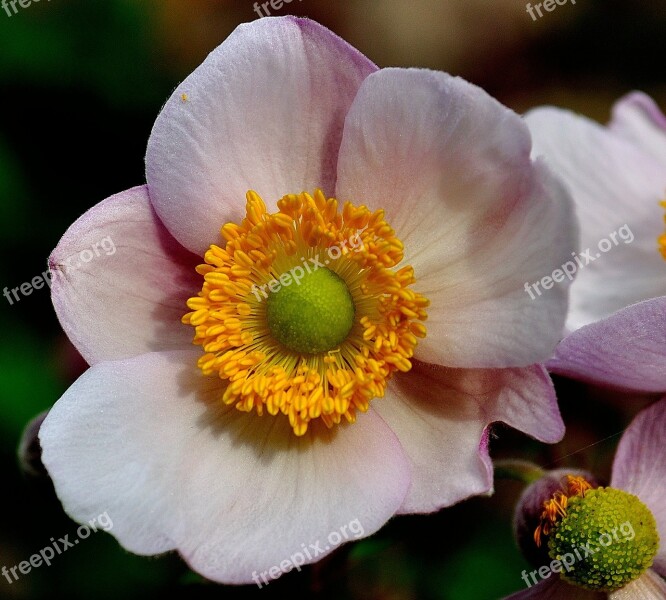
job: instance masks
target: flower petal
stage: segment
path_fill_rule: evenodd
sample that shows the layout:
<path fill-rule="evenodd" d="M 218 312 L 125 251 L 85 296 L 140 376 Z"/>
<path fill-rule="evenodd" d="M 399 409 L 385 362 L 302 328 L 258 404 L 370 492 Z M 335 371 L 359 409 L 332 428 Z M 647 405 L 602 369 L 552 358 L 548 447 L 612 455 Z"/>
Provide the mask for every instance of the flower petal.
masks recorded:
<path fill-rule="evenodd" d="M 344 118 L 362 80 L 377 67 L 336 35 L 313 21 L 285 17 L 260 19 L 240 26 L 177 88 L 157 119 L 148 144 L 146 168 L 151 200 L 168 229 L 183 245 L 200 254 L 219 239 L 219 228 L 225 223 L 242 219 L 246 192 L 253 188 L 268 202 L 276 201 L 283 195 L 322 188 L 329 194 L 334 191 L 337 159 Z"/>
<path fill-rule="evenodd" d="M 535 575 L 539 583 L 505 598 L 504 600 L 607 600 L 607 594 L 592 592 L 567 583 L 561 579 L 556 575 L 551 575 L 547 580 L 539 581 L 538 576 L 535 571 Z M 525 571 L 529 582 L 533 581 Z"/>
<path fill-rule="evenodd" d="M 405 262 L 414 266 L 417 280 L 415 289 L 429 298 L 428 337 L 418 345 L 416 356 L 421 360 L 457 367 L 486 367 L 524 366 L 548 359 L 561 335 L 566 309 L 567 279 L 532 301 L 525 283 L 540 280 L 561 266 L 577 248 L 577 230 L 569 196 L 543 165 L 534 165 L 530 158 L 530 134 L 520 118 L 473 85 L 442 73 L 420 70 L 384 69 L 366 78 L 347 117 L 339 159 L 337 197 L 386 209 L 387 219 L 405 245 Z"/>
<path fill-rule="evenodd" d="M 666 118 L 652 98 L 640 92 L 633 92 L 620 99 L 613 108 L 613 117 L 609 127 L 612 131 L 633 142 L 640 147 L 651 152 L 654 159 L 662 162 L 662 166 L 666 169 Z"/>
<path fill-rule="evenodd" d="M 474 495 L 490 492 L 493 486 L 492 467 L 488 451 L 489 424 L 501 421 L 542 441 L 553 444 L 565 435 L 551 380 L 541 366 L 516 369 L 477 370 L 450 369 L 417 362 L 410 372 L 396 376 L 391 382 L 385 398 L 375 400 L 372 405 L 397 435 L 412 463 L 413 471 L 412 487 L 400 511 L 406 513 L 435 511 Z"/>
<path fill-rule="evenodd" d="M 664 495 L 664 482 L 666 478 L 666 397 L 640 412 L 623 435 L 614 459 L 611 486 L 625 490 L 639 497 L 652 512 L 656 520 L 660 538 L 660 549 L 654 561 L 653 568 L 666 577 L 666 499 Z"/>
<path fill-rule="evenodd" d="M 549 108 L 541 108 L 531 112 L 525 117 L 534 138 L 535 155 L 544 155 L 555 172 L 564 179 L 572 191 L 581 225 L 582 249 L 577 277 L 571 289 L 570 311 L 566 327 L 571 331 L 605 317 L 626 306 L 650 298 L 666 295 L 666 266 L 658 251 L 657 238 L 663 231 L 663 209 L 658 205 L 666 193 L 666 170 L 663 163 L 654 159 L 648 150 L 591 121 L 568 112 Z"/>
<path fill-rule="evenodd" d="M 620 310 L 611 316 L 581 328 L 569 335 L 559 344 L 553 357 L 547 364 L 551 372 L 593 383 L 629 390 L 648 392 L 666 392 L 666 296 L 636 304 Z"/>
<path fill-rule="evenodd" d="M 410 483 L 410 467 L 397 438 L 373 411 L 360 415 L 356 423 L 295 438 L 286 418 L 243 413 L 220 404 L 220 380 L 203 377 L 195 366 L 199 351 L 194 351 L 153 353 L 126 360 L 97 364 L 82 376 L 53 407 L 39 433 L 45 463 L 67 512 L 76 520 L 84 521 L 106 510 L 113 521 L 112 534 L 130 551 L 145 555 L 177 548 L 193 569 L 213 580 L 229 583 L 252 583 L 254 571 L 267 571 L 296 554 L 311 550 L 304 563 L 319 559 L 343 541 L 373 534 L 399 509 Z M 321 553 L 314 557 L 311 545 L 320 542 Z"/>
<path fill-rule="evenodd" d="M 651 570 L 649 570 L 637 580 L 631 583 L 623 588 L 608 595 L 609 600 L 663 600 L 666 596 L 666 583 L 658 574 Z"/>
<path fill-rule="evenodd" d="M 185 302 L 201 288 L 201 279 L 194 270 L 199 260 L 174 240 L 155 215 L 148 198 L 146 186 L 131 189 L 106 199 L 88 211 L 69 228 L 49 258 L 52 281 L 52 298 L 55 310 L 66 334 L 89 364 L 129 357 L 151 351 L 182 348 L 190 344 L 193 336 L 192 329 L 179 321 L 187 309 Z"/>

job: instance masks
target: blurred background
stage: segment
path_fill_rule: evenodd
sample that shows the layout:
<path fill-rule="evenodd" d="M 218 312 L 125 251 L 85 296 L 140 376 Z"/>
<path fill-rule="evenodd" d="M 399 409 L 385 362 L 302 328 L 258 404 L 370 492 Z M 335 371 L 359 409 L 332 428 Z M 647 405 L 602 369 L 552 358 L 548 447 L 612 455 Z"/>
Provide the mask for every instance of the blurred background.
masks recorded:
<path fill-rule="evenodd" d="M 87 209 L 111 194 L 144 182 L 143 156 L 153 121 L 170 92 L 240 23 L 258 18 L 250 0 L 37 0 L 13 14 L 0 10 L 0 285 L 11 289 L 45 271 L 47 257 L 69 225 Z M 633 89 L 645 90 L 666 109 L 666 3 L 658 0 L 577 0 L 533 21 L 522 0 L 293 0 L 274 15 L 295 14 L 319 20 L 382 66 L 416 66 L 445 70 L 474 82 L 520 113 L 538 104 L 556 104 L 606 122 L 613 100 Z M 522 589 L 521 571 L 527 567 L 512 539 L 511 518 L 522 484 L 498 479 L 494 497 L 475 499 L 433 516 L 397 517 L 371 539 L 345 546 L 325 562 L 281 578 L 264 589 L 210 585 L 191 572 L 176 555 L 145 559 L 126 553 L 110 535 L 100 533 L 10 585 L 0 577 L 0 598 L 144 598 L 159 594 L 191 598 L 269 598 L 291 592 L 321 598 L 488 600 Z M 66 517 L 47 478 L 21 470 L 16 452 L 23 429 L 34 416 L 49 408 L 87 366 L 61 332 L 46 287 L 12 304 L 0 296 L 0 566 L 14 566 L 50 543 L 49 538 L 75 534 L 76 525 Z M 564 442 L 548 448 L 501 426 L 493 430 L 492 455 L 498 458 L 521 457 L 549 468 L 583 467 L 607 477 L 619 433 L 643 403 L 560 380 L 556 381 L 568 432 Z"/>

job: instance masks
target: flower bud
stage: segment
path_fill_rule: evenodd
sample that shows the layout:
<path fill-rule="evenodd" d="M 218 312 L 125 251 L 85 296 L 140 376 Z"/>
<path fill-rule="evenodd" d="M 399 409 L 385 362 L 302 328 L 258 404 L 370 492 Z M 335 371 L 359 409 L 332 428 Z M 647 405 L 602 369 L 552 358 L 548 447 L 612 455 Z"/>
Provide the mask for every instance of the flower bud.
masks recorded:
<path fill-rule="evenodd" d="M 519 547 L 524 557 L 536 568 L 550 563 L 549 551 L 547 543 L 539 546 L 535 543 L 534 534 L 539 525 L 545 502 L 551 498 L 559 490 L 566 489 L 566 479 L 567 475 L 582 477 L 595 487 L 598 485 L 592 475 L 585 471 L 574 469 L 560 469 L 551 471 L 525 489 L 516 507 L 514 515 L 514 534 Z"/>

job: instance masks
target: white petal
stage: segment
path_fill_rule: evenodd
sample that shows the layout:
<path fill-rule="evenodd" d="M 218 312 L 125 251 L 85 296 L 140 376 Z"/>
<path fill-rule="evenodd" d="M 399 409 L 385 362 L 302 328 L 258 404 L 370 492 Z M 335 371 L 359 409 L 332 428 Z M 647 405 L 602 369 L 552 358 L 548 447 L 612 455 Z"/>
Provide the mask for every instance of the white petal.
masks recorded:
<path fill-rule="evenodd" d="M 65 332 L 88 363 L 125 358 L 153 351 L 179 349 L 190 346 L 194 333 L 192 328 L 181 323 L 181 316 L 187 312 L 186 300 L 201 290 L 202 280 L 194 269 L 201 261 L 178 243 L 163 226 L 151 206 L 145 185 L 112 196 L 90 209 L 69 228 L 48 259 L 52 275 L 52 298 L 56 313 Z"/>
<path fill-rule="evenodd" d="M 488 493 L 493 489 L 492 467 L 488 447 L 490 424 L 500 421 L 548 443 L 558 442 L 564 436 L 564 427 L 558 409 L 552 383 L 542 367 L 487 370 L 447 369 L 417 362 L 411 371 L 397 376 L 391 381 L 385 398 L 374 400 L 372 405 L 397 435 L 413 465 L 412 486 L 400 512 L 431 512 L 453 504 L 473 495 Z"/>
<path fill-rule="evenodd" d="M 613 108 L 613 118 L 609 126 L 612 130 L 627 139 L 632 141 L 641 148 L 651 153 L 654 159 L 661 162 L 662 166 L 666 169 L 666 118 L 657 105 L 649 96 L 639 92 L 634 92 L 620 99 Z"/>
<path fill-rule="evenodd" d="M 577 213 L 581 223 L 582 249 L 591 251 L 581 258 L 577 278 L 571 289 L 570 312 L 566 326 L 572 331 L 584 325 L 601 319 L 630 304 L 666 294 L 666 266 L 658 251 L 657 239 L 664 229 L 663 220 L 664 210 L 658 204 L 666 196 L 666 167 L 652 157 L 648 151 L 591 121 L 568 112 L 549 108 L 542 108 L 529 113 L 526 118 L 534 139 L 535 154 L 544 156 L 554 171 L 564 179 L 573 192 Z"/>
<path fill-rule="evenodd" d="M 254 571 L 265 572 L 298 552 L 305 554 L 302 543 L 312 555 L 303 562 L 318 560 L 345 540 L 372 534 L 386 522 L 402 504 L 410 482 L 410 467 L 396 437 L 374 411 L 359 416 L 357 423 L 328 430 L 309 431 L 303 438 L 295 438 L 285 417 L 263 417 L 220 406 L 220 381 L 203 377 L 194 365 L 198 351 L 154 353 L 123 361 L 99 363 L 82 376 L 53 407 L 40 430 L 43 459 L 68 514 L 80 522 L 106 511 L 113 521 L 112 534 L 130 551 L 146 555 L 177 548 L 194 570 L 211 579 L 228 583 L 252 583 Z M 315 557 L 310 545 L 319 542 L 323 553 Z"/>
<path fill-rule="evenodd" d="M 201 254 L 213 243 L 219 243 L 219 228 L 228 221 L 239 222 L 244 213 L 246 191 L 253 188 L 271 205 L 284 195 L 322 188 L 330 195 L 334 189 L 337 159 L 344 118 L 362 80 L 377 67 L 323 26 L 308 20 L 285 17 L 260 19 L 240 26 L 177 88 L 157 119 L 148 144 L 146 169 L 151 198 L 158 213 L 169 230 L 187 248 Z"/>
<path fill-rule="evenodd" d="M 614 459 L 611 485 L 636 495 L 651 511 L 656 519 L 660 542 L 659 551 L 654 561 L 654 568 L 666 576 L 666 499 L 664 495 L 664 483 L 666 479 L 666 397 L 640 412 L 623 434 Z"/>
<path fill-rule="evenodd" d="M 429 297 L 428 337 L 417 346 L 417 359 L 457 367 L 489 367 L 524 366 L 547 359 L 560 339 L 566 311 L 568 278 L 533 301 L 524 286 L 557 270 L 577 247 L 577 230 L 569 196 L 543 165 L 533 164 L 530 158 L 530 137 L 525 125 L 519 117 L 473 85 L 442 73 L 418 70 L 385 69 L 366 78 L 347 118 L 339 159 L 337 198 L 386 209 L 387 219 L 405 245 L 405 263 L 414 265 L 417 281 L 413 289 Z"/>

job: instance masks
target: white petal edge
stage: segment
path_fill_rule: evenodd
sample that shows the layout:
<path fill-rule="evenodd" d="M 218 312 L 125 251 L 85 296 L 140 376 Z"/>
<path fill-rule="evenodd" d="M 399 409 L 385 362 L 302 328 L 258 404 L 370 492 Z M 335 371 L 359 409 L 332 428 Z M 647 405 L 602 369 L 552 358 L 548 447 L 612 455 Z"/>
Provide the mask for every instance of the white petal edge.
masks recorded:
<path fill-rule="evenodd" d="M 650 152 L 655 160 L 661 161 L 662 165 L 666 170 L 666 117 L 653 99 L 641 92 L 633 92 L 623 97 L 614 105 L 612 118 L 609 128 L 623 137 L 634 142 L 639 147 Z"/>
<path fill-rule="evenodd" d="M 534 156 L 543 156 L 555 173 L 563 179 L 572 192 L 581 226 L 581 253 L 577 258 L 577 277 L 571 288 L 570 307 L 566 328 L 571 331 L 605 317 L 626 306 L 650 298 L 666 295 L 666 279 L 664 275 L 664 262 L 658 251 L 657 238 L 663 231 L 663 209 L 658 204 L 666 195 L 666 170 L 661 162 L 655 160 L 647 150 L 590 120 L 567 111 L 546 107 L 530 111 L 525 118 L 534 139 Z"/>
<path fill-rule="evenodd" d="M 257 191 L 270 207 L 283 195 L 321 188 L 331 195 L 335 185 L 337 158 L 345 115 L 363 79 L 376 68 L 368 59 L 327 29 L 313 21 L 291 17 L 261 18 L 240 26 L 175 90 L 158 117 L 149 140 L 146 158 L 146 172 L 151 198 L 158 213 L 173 235 L 190 250 L 200 254 L 220 239 L 219 228 L 227 222 L 239 222 L 244 215 L 245 195 L 249 189 Z"/>
<path fill-rule="evenodd" d="M 564 278 L 541 296 L 527 293 L 526 285 L 550 275 L 578 250 L 578 234 L 569 194 L 543 165 L 530 161 L 530 134 L 520 117 L 471 84 L 443 73 L 413 69 L 383 69 L 365 79 L 347 117 L 339 159 L 337 197 L 386 210 L 387 219 L 405 245 L 405 263 L 414 266 L 417 281 L 412 288 L 429 298 L 428 336 L 417 347 L 416 357 L 427 362 L 467 368 L 522 367 L 548 359 L 561 336 L 567 307 L 567 289 L 571 280 Z"/>
<path fill-rule="evenodd" d="M 373 400 L 372 405 L 397 435 L 412 464 L 413 474 L 410 490 L 401 508 L 401 513 L 432 512 L 475 495 L 492 493 L 493 488 L 493 469 L 488 447 L 491 423 L 502 422 L 547 443 L 559 442 L 564 434 L 564 425 L 560 416 L 552 383 L 544 368 L 537 365 L 528 368 L 487 370 L 449 369 L 417 362 L 409 373 L 397 375 L 390 383 L 385 398 Z"/>
<path fill-rule="evenodd" d="M 654 568 L 660 573 L 666 575 L 666 499 L 664 495 L 664 483 L 666 479 L 666 397 L 639 412 L 623 435 L 617 449 L 614 461 L 611 482 L 611 486 L 625 490 L 637 496 L 651 511 L 655 517 L 660 538 L 660 547 L 653 564 Z"/>
<path fill-rule="evenodd" d="M 181 323 L 181 318 L 187 311 L 186 300 L 198 292 L 203 281 L 194 269 L 200 260 L 180 245 L 163 226 L 151 206 L 145 186 L 140 186 L 112 196 L 90 209 L 68 229 L 49 258 L 52 283 L 52 299 L 56 313 L 65 332 L 86 361 L 91 364 L 107 360 L 116 360 L 155 351 L 185 348 L 191 345 L 194 329 Z"/>
<path fill-rule="evenodd" d="M 227 583 L 252 583 L 254 573 L 267 572 L 311 544 L 322 543 L 317 561 L 336 547 L 329 536 L 334 532 L 351 539 L 372 534 L 386 522 L 401 506 L 410 483 L 410 467 L 396 437 L 373 410 L 361 415 L 355 424 L 295 438 L 286 418 L 259 417 L 219 405 L 219 381 L 201 376 L 195 365 L 198 351 L 147 354 L 124 361 L 99 363 L 84 374 L 52 408 L 39 433 L 44 461 L 67 513 L 81 523 L 106 511 L 114 523 L 111 532 L 127 550 L 140 554 L 152 554 L 177 549 L 193 569 L 211 580 Z"/>

